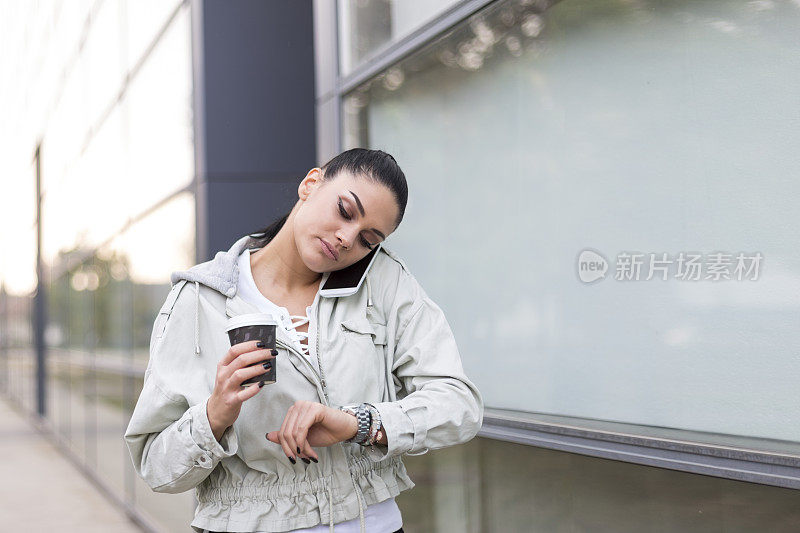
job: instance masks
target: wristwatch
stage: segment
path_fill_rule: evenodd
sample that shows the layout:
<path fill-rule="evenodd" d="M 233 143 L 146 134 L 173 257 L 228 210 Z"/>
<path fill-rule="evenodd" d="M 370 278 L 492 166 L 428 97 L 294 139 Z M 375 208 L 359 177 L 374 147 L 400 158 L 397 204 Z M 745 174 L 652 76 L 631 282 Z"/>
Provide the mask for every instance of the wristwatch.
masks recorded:
<path fill-rule="evenodd" d="M 339 409 L 356 417 L 358 422 L 358 429 L 355 436 L 345 441 L 360 444 L 368 437 L 372 423 L 372 417 L 370 412 L 364 403 L 360 404 L 353 404 L 340 406 Z"/>

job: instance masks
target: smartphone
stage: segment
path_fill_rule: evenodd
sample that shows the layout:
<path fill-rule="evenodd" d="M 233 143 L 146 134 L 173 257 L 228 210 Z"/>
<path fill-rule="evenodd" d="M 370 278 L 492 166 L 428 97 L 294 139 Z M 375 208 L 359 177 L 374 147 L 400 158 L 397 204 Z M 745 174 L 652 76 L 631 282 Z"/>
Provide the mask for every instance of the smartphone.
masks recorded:
<path fill-rule="evenodd" d="M 331 271 L 320 291 L 320 296 L 331 297 L 349 296 L 356 293 L 365 279 L 366 275 L 383 243 L 380 243 L 363 258 L 357 262 L 343 269 Z"/>

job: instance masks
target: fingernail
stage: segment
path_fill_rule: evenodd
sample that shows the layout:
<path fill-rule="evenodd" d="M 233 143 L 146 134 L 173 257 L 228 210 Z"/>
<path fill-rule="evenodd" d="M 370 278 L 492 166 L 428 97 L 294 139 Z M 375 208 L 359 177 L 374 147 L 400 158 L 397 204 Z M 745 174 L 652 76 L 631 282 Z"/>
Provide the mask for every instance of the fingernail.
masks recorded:
<path fill-rule="evenodd" d="M 292 464 L 296 464 L 296 460 L 293 458 L 289 456 L 287 456 L 289 460 L 290 460 Z"/>
<path fill-rule="evenodd" d="M 275 356 L 279 355 L 278 354 L 278 350 L 274 348 L 271 350 L 271 354 Z"/>
<path fill-rule="evenodd" d="M 307 458 L 303 457 L 300 458 L 307 464 L 310 464 L 310 462 Z"/>
<path fill-rule="evenodd" d="M 271 369 L 271 363 L 269 362 L 264 362 L 262 365 L 265 370 L 267 370 Z"/>
<path fill-rule="evenodd" d="M 264 381 L 260 381 L 259 384 L 259 388 L 264 388 L 262 387 L 266 384 L 265 383 Z"/>
<path fill-rule="evenodd" d="M 316 458 L 312 457 L 310 458 L 313 462 L 318 463 L 318 460 Z"/>
<path fill-rule="evenodd" d="M 265 343 L 262 341 L 258 341 L 256 346 L 259 348 L 263 348 L 265 347 Z"/>
<path fill-rule="evenodd" d="M 301 452 L 301 451 L 298 445 L 296 448 L 299 455 Z"/>

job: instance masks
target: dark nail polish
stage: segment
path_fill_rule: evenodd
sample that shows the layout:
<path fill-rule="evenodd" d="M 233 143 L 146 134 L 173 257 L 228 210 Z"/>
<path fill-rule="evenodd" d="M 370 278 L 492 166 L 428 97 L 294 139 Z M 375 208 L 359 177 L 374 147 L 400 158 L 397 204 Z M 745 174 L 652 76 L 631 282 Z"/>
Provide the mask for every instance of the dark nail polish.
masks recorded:
<path fill-rule="evenodd" d="M 259 348 L 263 348 L 265 347 L 265 343 L 262 341 L 258 341 L 256 345 Z"/>
<path fill-rule="evenodd" d="M 278 350 L 274 348 L 271 351 L 271 355 L 276 356 L 278 355 Z"/>
<path fill-rule="evenodd" d="M 301 452 L 301 451 L 298 445 L 296 448 L 299 455 Z"/>
<path fill-rule="evenodd" d="M 265 383 L 264 381 L 260 381 L 259 384 L 259 388 L 264 388 L 262 387 L 266 384 Z"/>
<path fill-rule="evenodd" d="M 262 365 L 265 370 L 267 370 L 271 369 L 271 365 L 272 366 L 270 362 L 264 362 Z"/>
<path fill-rule="evenodd" d="M 307 458 L 303 457 L 300 458 L 307 464 L 310 464 L 310 462 Z"/>
<path fill-rule="evenodd" d="M 288 457 L 288 458 L 292 464 L 296 464 L 296 460 L 294 458 L 290 457 Z"/>
<path fill-rule="evenodd" d="M 310 458 L 314 463 L 318 463 L 318 460 L 316 458 L 312 457 Z"/>

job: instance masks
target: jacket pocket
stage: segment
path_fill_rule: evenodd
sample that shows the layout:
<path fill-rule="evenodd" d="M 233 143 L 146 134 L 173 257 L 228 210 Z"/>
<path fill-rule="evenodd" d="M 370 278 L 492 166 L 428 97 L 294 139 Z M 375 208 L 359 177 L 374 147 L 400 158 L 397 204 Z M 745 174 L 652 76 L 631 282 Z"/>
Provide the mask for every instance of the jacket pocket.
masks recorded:
<path fill-rule="evenodd" d="M 387 343 L 387 326 L 364 318 L 353 318 L 342 321 L 341 327 L 347 353 L 361 353 L 360 363 L 365 371 L 375 378 L 377 387 L 374 392 L 377 396 L 368 400 L 381 401 L 389 400 L 389 389 L 394 386 L 387 374 L 387 369 L 391 367 L 386 361 Z"/>
<path fill-rule="evenodd" d="M 373 343 L 377 345 L 385 345 L 387 337 L 387 326 L 383 324 L 373 323 L 365 319 L 349 319 L 342 322 L 341 326 L 344 331 L 352 334 L 371 335 Z"/>

